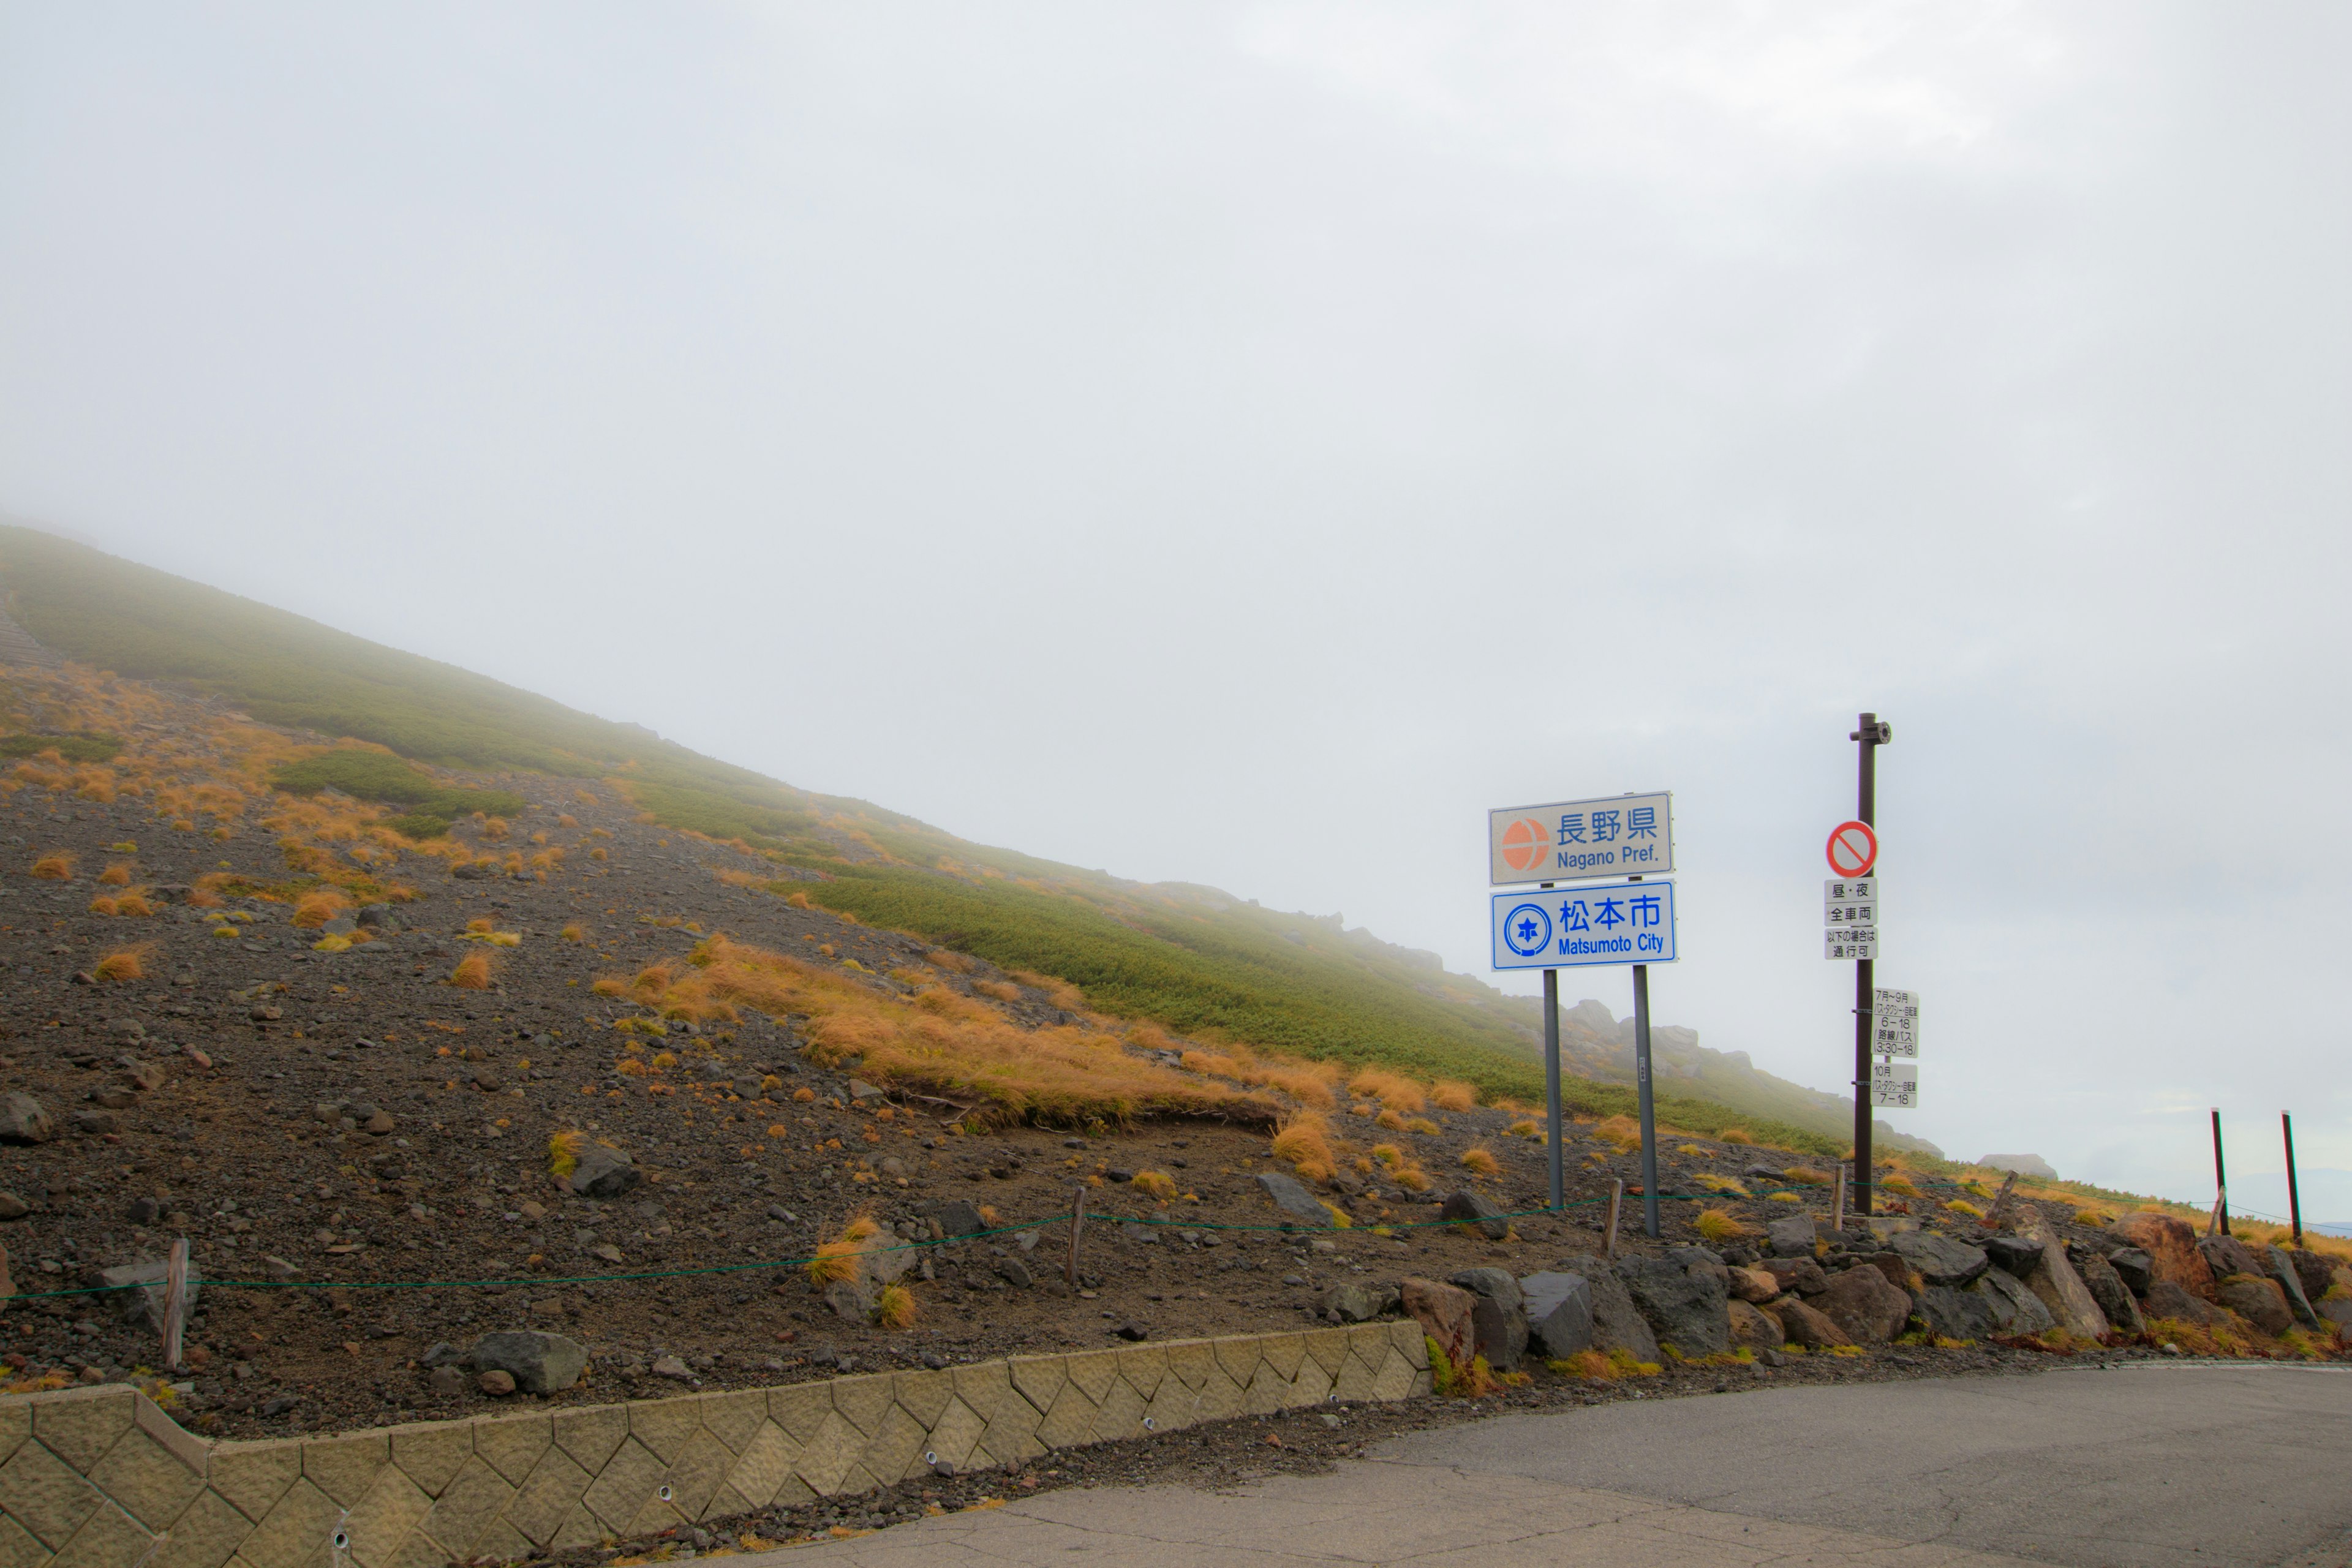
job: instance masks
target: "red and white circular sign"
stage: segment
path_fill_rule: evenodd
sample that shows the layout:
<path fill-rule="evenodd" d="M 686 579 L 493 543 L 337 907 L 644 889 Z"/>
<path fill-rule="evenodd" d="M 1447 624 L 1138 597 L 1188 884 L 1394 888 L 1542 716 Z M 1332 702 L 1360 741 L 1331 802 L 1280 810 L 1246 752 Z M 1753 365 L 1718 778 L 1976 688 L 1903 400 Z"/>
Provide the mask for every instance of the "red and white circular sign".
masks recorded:
<path fill-rule="evenodd" d="M 1843 878 L 1860 878 L 1868 875 L 1874 864 L 1879 847 L 1875 833 L 1870 826 L 1857 820 L 1849 820 L 1836 827 L 1828 839 L 1826 848 L 1828 863 L 1833 873 Z"/>

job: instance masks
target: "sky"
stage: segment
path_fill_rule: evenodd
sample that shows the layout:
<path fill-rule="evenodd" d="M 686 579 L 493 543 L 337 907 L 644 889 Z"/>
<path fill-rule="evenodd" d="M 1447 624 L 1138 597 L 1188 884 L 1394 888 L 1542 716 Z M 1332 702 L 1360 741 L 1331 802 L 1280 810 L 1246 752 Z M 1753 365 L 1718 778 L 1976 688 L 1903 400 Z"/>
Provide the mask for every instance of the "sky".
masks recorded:
<path fill-rule="evenodd" d="M 1652 976 L 1656 1016 L 1816 1088 L 1852 1079 L 1851 967 L 1822 958 L 1822 842 L 1853 809 L 1855 714 L 1881 714 L 1882 982 L 1922 994 L 1921 1106 L 1886 1118 L 1958 1155 L 2037 1152 L 2074 1177 L 2210 1202 L 2209 1106 L 2223 1111 L 2237 1203 L 2284 1212 L 2277 1116 L 2294 1112 L 2307 1215 L 2352 1221 L 2352 1092 L 2346 1077 L 2347 566 L 2352 418 L 2352 13 L 2330 5 L 64 5 L 0 3 L 0 510 L 128 556 L 488 674 L 814 789 L 868 798 L 983 843 L 1328 914 L 1486 973 L 1485 811 L 1621 790 L 1673 790 L 1682 959 Z M 1631 1009 L 1618 968 L 1564 975 L 1563 993 Z"/>

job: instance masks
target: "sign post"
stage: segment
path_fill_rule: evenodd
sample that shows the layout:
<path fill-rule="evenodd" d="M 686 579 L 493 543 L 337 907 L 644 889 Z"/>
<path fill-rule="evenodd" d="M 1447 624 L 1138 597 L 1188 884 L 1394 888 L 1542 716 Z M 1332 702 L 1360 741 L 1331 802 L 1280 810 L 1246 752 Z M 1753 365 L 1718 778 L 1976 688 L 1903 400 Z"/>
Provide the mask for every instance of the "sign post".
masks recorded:
<path fill-rule="evenodd" d="M 1871 1006 L 1873 1000 L 1873 970 L 1876 951 L 1874 924 L 1865 946 L 1851 954 L 1855 963 L 1854 1039 L 1855 1043 L 1854 1117 L 1854 1209 L 1863 1216 L 1871 1215 L 1873 1204 L 1874 1168 L 1872 1156 L 1872 1119 Z M 1858 728 L 1848 737 L 1858 744 L 1857 820 L 1842 826 L 1832 835 L 1827 849 L 1832 875 L 1852 879 L 1866 877 L 1874 868 L 1878 848 L 1874 826 L 1874 759 L 1877 747 L 1890 742 L 1892 725 L 1869 711 L 1858 715 Z"/>
<path fill-rule="evenodd" d="M 1647 881 L 1638 878 L 1619 883 L 1561 889 L 1552 883 L 1490 895 L 1490 932 L 1494 967 L 1498 970 L 1542 969 L 1545 977 L 1548 1118 L 1550 1132 L 1550 1206 L 1564 1207 L 1564 1158 L 1558 1068 L 1557 973 L 1559 968 L 1633 966 L 1638 1107 L 1642 1128 L 1645 1234 L 1656 1238 L 1660 1228 L 1647 979 L 1648 964 L 1677 960 L 1673 881 Z"/>

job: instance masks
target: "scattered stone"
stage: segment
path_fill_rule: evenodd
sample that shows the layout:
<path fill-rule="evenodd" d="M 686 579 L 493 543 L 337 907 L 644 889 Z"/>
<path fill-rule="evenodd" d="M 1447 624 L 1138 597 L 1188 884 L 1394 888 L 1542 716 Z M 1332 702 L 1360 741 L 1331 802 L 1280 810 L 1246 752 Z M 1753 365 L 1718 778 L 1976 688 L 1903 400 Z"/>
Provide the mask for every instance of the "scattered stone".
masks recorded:
<path fill-rule="evenodd" d="M 2167 1215 L 2137 1214 L 2122 1216 L 2108 1227 L 2107 1234 L 2122 1245 L 2142 1250 L 2150 1257 L 2153 1279 L 2170 1281 L 2194 1297 L 2210 1299 L 2213 1286 L 2212 1272 L 2197 1247 L 2194 1231 L 2185 1221 Z"/>
<path fill-rule="evenodd" d="M 2334 1284 L 2334 1267 L 2325 1256 L 2308 1249 L 2292 1248 L 2286 1250 L 2286 1255 L 2297 1275 L 2305 1297 L 2315 1307 Z"/>
<path fill-rule="evenodd" d="M 1891 1283 L 1880 1268 L 1857 1265 L 1832 1278 L 1815 1304 L 1857 1344 L 1886 1343 L 1902 1332 L 1914 1304 L 1909 1295 Z"/>
<path fill-rule="evenodd" d="M 1777 1349 L 1785 1342 L 1786 1334 L 1780 1321 L 1746 1299 L 1733 1299 L 1726 1304 L 1730 1343 L 1754 1350 Z"/>
<path fill-rule="evenodd" d="M 871 1084 L 853 1078 L 848 1084 L 850 1097 L 853 1102 L 863 1102 L 870 1100 L 886 1097 L 887 1091 Z"/>
<path fill-rule="evenodd" d="M 1773 1258 L 1763 1260 L 1756 1267 L 1777 1282 L 1780 1289 L 1775 1294 L 1791 1291 L 1809 1298 L 1818 1295 L 1827 1288 L 1829 1278 L 1811 1257 Z"/>
<path fill-rule="evenodd" d="M 1969 1342 L 1982 1341 L 1997 1331 L 1997 1321 L 1992 1306 L 1979 1291 L 1931 1284 L 1920 1292 L 1914 1304 L 1932 1338 Z"/>
<path fill-rule="evenodd" d="M 1795 1297 L 1784 1297 L 1769 1309 L 1780 1321 L 1787 1341 L 1811 1350 L 1825 1349 L 1849 1345 L 1853 1342 L 1835 1321 Z"/>
<path fill-rule="evenodd" d="M 1149 1337 L 1149 1331 L 1143 1324 L 1130 1320 L 1120 1324 L 1115 1332 L 1121 1339 L 1131 1342 L 1143 1341 Z"/>
<path fill-rule="evenodd" d="M 57 1137 L 56 1122 L 38 1100 L 20 1092 L 11 1092 L 0 1100 L 0 1142 L 21 1144 L 47 1143 Z"/>
<path fill-rule="evenodd" d="M 1726 1292 L 1722 1279 L 1675 1259 L 1631 1256 L 1618 1260 L 1614 1271 L 1662 1345 L 1670 1345 L 1690 1360 L 1727 1351 L 1730 1346 Z"/>
<path fill-rule="evenodd" d="M 517 1389 L 517 1380 L 506 1371 L 494 1369 L 480 1372 L 476 1378 L 477 1385 L 483 1394 L 496 1397 L 512 1394 Z"/>
<path fill-rule="evenodd" d="M 449 1342 L 436 1342 L 419 1359 L 421 1364 L 428 1368 L 438 1368 L 446 1366 L 460 1366 L 466 1363 L 468 1355 L 466 1352 Z"/>
<path fill-rule="evenodd" d="M 427 1386 L 433 1394 L 443 1397 L 453 1396 L 462 1393 L 467 1385 L 466 1374 L 457 1367 L 446 1365 L 434 1368 L 427 1373 Z"/>
<path fill-rule="evenodd" d="M 1990 1264 L 1990 1257 L 1983 1249 L 1953 1237 L 1925 1230 L 1901 1232 L 1890 1238 L 1889 1245 L 1909 1268 L 1917 1273 L 1925 1286 L 1959 1289 L 1974 1282 Z"/>
<path fill-rule="evenodd" d="M 1519 1281 L 1507 1270 L 1487 1266 L 1465 1270 L 1452 1277 L 1454 1286 L 1470 1290 L 1477 1299 L 1473 1307 L 1474 1338 L 1491 1369 L 1501 1373 L 1517 1371 L 1529 1340 L 1529 1325 Z"/>
<path fill-rule="evenodd" d="M 2042 1334 L 2055 1327 L 2057 1322 L 2043 1301 L 2020 1279 L 2007 1269 L 1990 1268 L 1969 1290 L 1983 1299 L 1994 1320 L 1994 1332 L 2026 1337 Z"/>
<path fill-rule="evenodd" d="M 2147 1318 L 2184 1321 L 2200 1327 L 2210 1326 L 2215 1316 L 2213 1307 L 2169 1279 L 2158 1279 L 2152 1282 L 2143 1297 Z"/>
<path fill-rule="evenodd" d="M 2074 1259 L 2084 1285 L 2110 1327 L 2116 1331 L 2136 1337 L 2145 1331 L 2145 1323 L 2137 1300 L 2107 1258 L 2085 1248 L 2079 1258 Z"/>
<path fill-rule="evenodd" d="M 681 1382 L 695 1382 L 695 1374 L 682 1359 L 675 1354 L 665 1354 L 656 1358 L 650 1365 L 653 1375 Z"/>
<path fill-rule="evenodd" d="M 131 1061 L 126 1063 L 121 1076 L 125 1086 L 138 1092 L 151 1092 L 162 1089 L 168 1080 L 167 1072 L 158 1064 L 146 1062 Z"/>
<path fill-rule="evenodd" d="M 24 1218 L 29 1212 L 29 1205 L 14 1192 L 0 1191 L 0 1224 Z"/>
<path fill-rule="evenodd" d="M 1984 1244 L 1984 1249 L 1992 1264 L 2021 1279 L 2030 1275 L 2040 1262 L 2042 1249 L 2038 1241 L 2012 1236 L 1998 1236 L 1988 1238 Z"/>
<path fill-rule="evenodd" d="M 1762 1268 L 1734 1267 L 1728 1268 L 1727 1281 L 1729 1294 L 1736 1299 L 1752 1304 L 1768 1302 L 1782 1293 L 1782 1286 L 1774 1275 Z"/>
<path fill-rule="evenodd" d="M 924 1205 L 922 1211 L 939 1228 L 943 1237 L 976 1236 L 988 1226 L 977 1205 L 967 1200 L 954 1199 Z"/>
<path fill-rule="evenodd" d="M 2197 1238 L 2196 1248 L 2217 1280 L 2232 1273 L 2261 1277 L 2268 1271 L 2252 1251 L 2235 1237 L 2227 1235 L 2214 1235 Z"/>
<path fill-rule="evenodd" d="M 1288 1174 L 1269 1172 L 1258 1173 L 1256 1183 L 1282 1213 L 1301 1223 L 1329 1228 L 1335 1222 L 1333 1215 L 1299 1183 Z"/>
<path fill-rule="evenodd" d="M 127 1320 L 160 1334 L 165 1317 L 167 1263 L 160 1258 L 151 1261 L 100 1269 L 98 1281 Z M 188 1267 L 184 1306 L 193 1314 L 201 1292 L 201 1277 L 193 1258 Z"/>
<path fill-rule="evenodd" d="M 2224 1279 L 2216 1289 L 2218 1303 L 2240 1314 L 2264 1334 L 2276 1337 L 2294 1326 L 2294 1320 L 2278 1281 L 2248 1274 L 2236 1274 Z"/>
<path fill-rule="evenodd" d="M 534 1395 L 565 1391 L 576 1384 L 587 1363 L 586 1348 L 565 1336 L 539 1331 L 504 1331 L 483 1335 L 472 1345 L 468 1360 L 478 1369 L 494 1369 L 511 1377 L 511 1385 Z"/>
<path fill-rule="evenodd" d="M 1767 1240 L 1770 1255 L 1775 1258 L 1813 1258 L 1819 1238 L 1817 1218 L 1811 1215 L 1801 1213 L 1770 1222 L 1767 1226 Z"/>
<path fill-rule="evenodd" d="M 581 1149 L 567 1182 L 574 1194 L 608 1201 L 621 1197 L 639 1185 L 644 1178 L 628 1155 L 600 1144 L 589 1144 Z"/>
<path fill-rule="evenodd" d="M 2120 1247 L 2106 1255 L 2105 1260 L 2129 1291 L 2136 1297 L 2146 1296 L 2155 1278 L 2150 1255 L 2141 1247 Z"/>
<path fill-rule="evenodd" d="M 73 1131 L 81 1136 L 100 1136 L 120 1132 L 121 1120 L 113 1110 L 100 1109 L 86 1109 L 74 1111 L 70 1117 Z"/>
<path fill-rule="evenodd" d="M 1028 1268 L 1019 1258 L 1009 1257 L 996 1260 L 993 1271 L 1010 1287 L 1022 1289 L 1029 1289 L 1034 1282 Z"/>
<path fill-rule="evenodd" d="M 1531 1342 L 1550 1359 L 1562 1359 L 1593 1346 L 1594 1322 L 1591 1288 L 1583 1274 L 1549 1270 L 1528 1276 L 1519 1280 Z"/>
<path fill-rule="evenodd" d="M 1371 1321 L 1389 1310 L 1395 1292 L 1357 1283 L 1345 1283 L 1328 1289 L 1317 1300 L 1318 1316 L 1335 1322 L 1362 1322 Z"/>
<path fill-rule="evenodd" d="M 143 1195 L 134 1199 L 128 1206 L 126 1216 L 131 1224 L 142 1226 L 152 1225 L 161 1214 L 161 1206 L 154 1197 Z"/>
<path fill-rule="evenodd" d="M 828 1283 L 823 1289 L 822 1298 L 828 1308 L 838 1317 L 851 1321 L 864 1323 L 874 1310 L 872 1297 L 861 1283 L 850 1280 L 835 1280 Z"/>
<path fill-rule="evenodd" d="M 1440 1219 L 1446 1222 L 1473 1225 L 1490 1241 L 1505 1240 L 1510 1231 L 1501 1205 L 1475 1190 L 1462 1189 L 1447 1194 L 1440 1208 Z"/>
<path fill-rule="evenodd" d="M 1465 1289 L 1423 1279 L 1409 1277 L 1399 1282 L 1402 1309 L 1420 1324 L 1424 1333 L 1443 1351 L 1451 1365 L 1466 1368 L 1477 1352 L 1475 1311 L 1477 1298 Z"/>

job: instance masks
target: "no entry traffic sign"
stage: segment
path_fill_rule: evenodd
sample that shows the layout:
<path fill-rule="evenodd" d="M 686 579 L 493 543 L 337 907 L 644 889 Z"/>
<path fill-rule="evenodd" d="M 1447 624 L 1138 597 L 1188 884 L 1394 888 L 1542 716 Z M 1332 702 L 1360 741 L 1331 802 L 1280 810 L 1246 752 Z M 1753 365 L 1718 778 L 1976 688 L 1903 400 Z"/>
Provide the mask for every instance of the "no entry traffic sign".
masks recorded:
<path fill-rule="evenodd" d="M 1827 841 L 1826 851 L 1829 867 L 1837 877 L 1851 879 L 1867 876 L 1874 864 L 1879 846 L 1874 830 L 1868 824 L 1856 820 L 1851 820 L 1837 826 Z"/>

